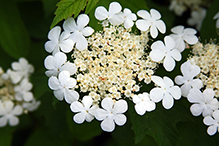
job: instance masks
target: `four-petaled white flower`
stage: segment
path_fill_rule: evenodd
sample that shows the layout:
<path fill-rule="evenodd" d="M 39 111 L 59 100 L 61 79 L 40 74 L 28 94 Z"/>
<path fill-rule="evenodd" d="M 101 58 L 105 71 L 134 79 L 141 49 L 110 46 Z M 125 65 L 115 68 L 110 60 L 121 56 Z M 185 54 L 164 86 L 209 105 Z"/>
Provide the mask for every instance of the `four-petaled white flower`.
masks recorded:
<path fill-rule="evenodd" d="M 174 98 L 175 99 L 177 100 L 181 98 L 181 90 L 178 86 L 174 86 L 173 82 L 170 78 L 166 77 L 163 77 L 163 80 L 161 77 L 157 76 L 152 76 L 151 79 L 156 85 L 160 86 L 160 88 L 158 87 L 153 88 L 150 92 L 150 98 L 155 102 L 160 102 L 162 99 L 162 104 L 165 109 L 169 109 L 173 106 L 174 102 Z"/>
<path fill-rule="evenodd" d="M 67 58 L 66 54 L 62 53 L 63 52 L 59 52 L 57 53 L 53 56 L 51 55 L 47 56 L 44 62 L 45 68 L 49 70 L 44 73 L 49 77 L 52 76 L 57 76 L 60 72 L 65 70 L 68 71 L 69 71 L 70 75 L 73 75 L 76 71 L 76 67 L 74 63 L 67 62 Z"/>
<path fill-rule="evenodd" d="M 112 132 L 115 128 L 115 123 L 120 126 L 124 125 L 126 122 L 126 117 L 123 113 L 127 111 L 128 107 L 127 103 L 126 101 L 121 99 L 121 100 L 116 101 L 111 99 L 112 98 L 107 97 L 102 100 L 101 105 L 104 109 L 99 109 L 101 108 L 96 109 L 95 115 L 96 119 L 102 121 L 101 123 L 101 127 L 104 131 L 108 132 Z"/>
<path fill-rule="evenodd" d="M 195 88 L 200 89 L 203 85 L 202 81 L 199 79 L 192 79 L 195 77 L 200 73 L 200 67 L 196 65 L 192 65 L 190 61 L 188 59 L 188 61 L 183 63 L 180 68 L 183 75 L 184 76 L 179 75 L 175 77 L 175 83 L 179 85 L 183 85 L 181 86 L 182 96 L 187 97 L 188 94 L 191 89 L 191 88 Z"/>
<path fill-rule="evenodd" d="M 203 92 L 203 94 L 199 89 L 195 88 L 192 88 L 189 93 L 187 97 L 187 98 L 190 103 L 194 103 L 190 108 L 191 113 L 195 116 L 199 116 L 202 112 L 203 117 L 210 116 L 212 114 L 213 110 L 217 110 L 218 108 L 218 101 L 214 96 L 215 93 L 214 93 L 213 89 L 205 89 Z"/>
<path fill-rule="evenodd" d="M 213 118 L 210 116 L 206 116 L 203 120 L 204 124 L 208 126 L 209 126 L 207 130 L 207 133 L 212 136 L 213 135 L 218 131 L 219 133 L 219 110 L 215 110 L 212 114 Z"/>
<path fill-rule="evenodd" d="M 107 11 L 105 7 L 101 6 L 98 6 L 95 11 L 95 15 L 96 19 L 101 20 L 99 21 L 105 20 L 105 21 L 101 24 L 107 25 L 108 23 L 108 21 L 113 25 L 119 25 L 123 23 L 124 21 L 123 13 L 121 12 L 122 8 L 120 4 L 117 2 L 114 2 L 110 3 L 109 7 L 109 11 Z M 108 19 L 106 20 L 104 19 Z"/>
<path fill-rule="evenodd" d="M 175 48 L 179 50 L 180 52 L 184 51 L 184 50 L 186 46 L 185 42 L 191 45 L 195 44 L 199 41 L 198 40 L 197 36 L 194 35 L 198 32 L 196 30 L 192 28 L 188 28 L 184 29 L 184 26 L 180 25 L 179 26 L 173 27 L 171 30 L 174 34 L 169 35 L 175 40 L 176 44 Z"/>
<path fill-rule="evenodd" d="M 132 13 L 130 9 L 126 8 L 125 8 L 123 12 L 124 16 L 124 27 L 127 29 L 131 28 L 134 24 L 133 20 L 134 21 L 138 20 L 137 19 L 136 15 L 133 13 Z"/>
<path fill-rule="evenodd" d="M 160 40 L 153 43 L 151 46 L 152 51 L 151 51 L 149 55 L 152 60 L 152 61 L 159 62 L 164 58 L 164 60 L 163 64 L 164 68 L 168 71 L 172 71 L 174 68 L 175 67 L 175 63 L 174 58 L 176 61 L 180 61 L 181 60 L 181 56 L 180 52 L 176 49 L 174 49 L 175 45 L 175 42 L 173 38 L 169 36 L 165 36 L 164 41 L 164 43 L 161 41 Z M 165 46 L 164 44 L 165 42 Z"/>
<path fill-rule="evenodd" d="M 19 105 L 14 106 L 14 103 L 11 101 L 6 101 L 2 103 L 0 100 L 0 126 L 1 127 L 7 126 L 6 125 L 8 121 L 10 126 L 15 126 L 19 123 L 19 119 L 15 116 L 18 116 L 22 114 L 23 110 L 21 106 Z"/>
<path fill-rule="evenodd" d="M 18 85 L 14 87 L 14 91 L 16 92 L 15 97 L 16 100 L 20 101 L 24 100 L 24 101 L 28 102 L 32 100 L 33 100 L 34 96 L 33 98 L 33 94 L 30 90 L 32 89 L 32 85 L 28 80 L 27 78 L 26 78 L 22 80 L 19 85 Z"/>
<path fill-rule="evenodd" d="M 58 52 L 60 52 L 60 48 L 63 52 L 68 53 L 72 50 L 74 45 L 74 41 L 73 41 L 69 38 L 70 36 L 70 32 L 63 31 L 62 34 L 61 32 L 61 28 L 60 26 L 56 26 L 50 30 L 48 34 L 48 39 L 50 40 L 46 42 L 45 45 L 45 50 L 50 53 L 52 52 L 53 55 L 57 53 Z M 61 33 L 61 35 L 59 34 Z"/>
<path fill-rule="evenodd" d="M 64 21 L 63 26 L 64 30 L 71 33 L 70 37 L 76 44 L 76 48 L 79 50 L 83 50 L 87 49 L 88 43 L 85 37 L 90 36 L 94 31 L 91 27 L 87 26 L 89 22 L 89 18 L 88 15 L 84 14 L 80 14 L 77 19 L 77 24 L 74 19 L 74 18 L 71 17 Z"/>
<path fill-rule="evenodd" d="M 52 76 L 50 77 L 48 82 L 49 86 L 55 92 L 53 92 L 56 98 L 61 101 L 64 97 L 66 101 L 66 102 L 70 104 L 75 101 L 78 100 L 79 96 L 79 94 L 75 91 L 70 89 L 76 86 L 76 81 L 75 79 L 70 77 L 70 73 L 67 71 L 62 71 L 61 73 L 60 71 L 58 78 L 54 76 Z"/>
<path fill-rule="evenodd" d="M 82 123 L 86 120 L 87 122 L 91 122 L 94 118 L 93 113 L 97 107 L 96 105 L 92 106 L 92 102 L 93 102 L 92 98 L 89 96 L 84 96 L 82 100 L 82 102 L 80 102 L 76 101 L 72 103 L 70 107 L 72 111 L 73 112 L 78 113 L 74 115 L 73 120 L 77 123 L 81 124 Z"/>
<path fill-rule="evenodd" d="M 14 70 L 9 70 L 9 72 L 8 72 L 11 79 L 13 83 L 19 83 L 17 82 L 21 81 L 22 78 L 28 78 L 30 74 L 34 72 L 34 67 L 30 64 L 28 62 L 25 58 L 20 58 L 18 62 L 13 62 L 12 65 L 12 69 Z"/>
<path fill-rule="evenodd" d="M 203 8 L 200 8 L 200 9 L 192 11 L 191 13 L 191 17 L 187 20 L 188 25 L 192 26 L 196 26 L 196 29 L 199 30 L 201 29 L 202 23 L 204 19 L 206 16 L 207 10 Z"/>
<path fill-rule="evenodd" d="M 155 110 L 156 106 L 156 105 L 152 100 L 151 102 L 150 95 L 148 93 L 144 92 L 143 94 L 134 95 L 133 97 L 133 101 L 135 104 L 135 108 L 136 112 L 140 115 L 144 115 L 146 111 L 151 111 Z"/>
<path fill-rule="evenodd" d="M 219 28 L 219 11 L 213 18 L 213 19 L 217 19 L 216 23 L 216 27 Z"/>
<path fill-rule="evenodd" d="M 150 13 L 145 10 L 139 10 L 137 13 L 138 16 L 144 19 L 137 20 L 136 23 L 137 28 L 142 31 L 147 31 L 149 28 L 150 26 L 150 33 L 153 38 L 156 38 L 158 34 L 157 28 L 161 33 L 165 33 L 166 32 L 166 28 L 165 24 L 161 19 L 160 21 L 161 16 L 159 12 L 157 10 L 153 9 L 152 10 L 151 8 Z"/>

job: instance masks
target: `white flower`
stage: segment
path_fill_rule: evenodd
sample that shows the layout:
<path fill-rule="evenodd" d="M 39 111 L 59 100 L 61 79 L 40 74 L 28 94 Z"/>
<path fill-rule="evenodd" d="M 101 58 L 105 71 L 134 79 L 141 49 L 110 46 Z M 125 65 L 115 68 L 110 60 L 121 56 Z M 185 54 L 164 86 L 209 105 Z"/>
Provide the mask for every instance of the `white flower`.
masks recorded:
<path fill-rule="evenodd" d="M 84 96 L 82 100 L 82 102 L 80 102 L 76 101 L 72 103 L 70 107 L 72 111 L 72 112 L 76 112 L 78 114 L 75 114 L 73 118 L 75 122 L 80 124 L 84 122 L 86 120 L 87 122 L 91 122 L 94 118 L 93 114 L 94 110 L 98 107 L 96 106 L 92 106 L 92 102 L 93 102 L 92 98 L 89 96 Z"/>
<path fill-rule="evenodd" d="M 13 83 L 19 83 L 17 82 L 21 81 L 22 78 L 28 78 L 30 74 L 34 72 L 34 67 L 30 64 L 28 62 L 25 58 L 21 58 L 20 57 L 19 62 L 13 62 L 12 65 L 12 69 L 14 70 L 9 70 L 9 72 L 8 73 Z"/>
<path fill-rule="evenodd" d="M 46 42 L 45 45 L 45 50 L 50 53 L 51 53 L 52 51 L 53 55 L 57 53 L 58 52 L 60 52 L 60 48 L 63 52 L 68 53 L 73 49 L 74 43 L 69 37 L 70 37 L 70 33 L 65 31 L 63 32 L 61 33 L 61 27 L 60 26 L 56 26 L 50 30 L 48 34 L 48 39 L 50 40 Z M 61 34 L 60 36 L 60 32 Z"/>
<path fill-rule="evenodd" d="M 182 14 L 186 11 L 186 7 L 182 4 L 179 4 L 178 1 L 172 0 L 170 4 L 169 9 L 174 11 L 176 15 L 181 16 L 182 16 Z"/>
<path fill-rule="evenodd" d="M 141 10 L 137 12 L 137 15 L 142 18 L 144 19 L 137 20 L 136 23 L 137 28 L 142 31 L 147 31 L 149 28 L 150 26 L 150 33 L 153 38 L 156 38 L 158 34 L 157 28 L 161 33 L 165 33 L 166 32 L 166 28 L 165 24 L 161 19 L 160 21 L 161 16 L 159 12 L 157 10 L 153 9 L 151 9 L 149 14 L 146 10 Z"/>
<path fill-rule="evenodd" d="M 213 18 L 213 19 L 217 19 L 216 23 L 216 27 L 219 28 L 219 11 Z"/>
<path fill-rule="evenodd" d="M 94 31 L 91 27 L 87 26 L 89 22 L 89 18 L 88 15 L 84 14 L 80 14 L 77 19 L 77 24 L 74 19 L 74 18 L 71 17 L 64 21 L 63 26 L 64 30 L 71 33 L 70 37 L 76 44 L 76 48 L 79 50 L 83 50 L 87 49 L 88 43 L 85 37 L 90 36 Z"/>
<path fill-rule="evenodd" d="M 199 30 L 201 29 L 202 23 L 204 19 L 206 16 L 207 10 L 203 8 L 198 9 L 197 11 L 195 10 L 191 12 L 191 19 L 190 17 L 187 21 L 188 25 L 195 26 L 196 26 L 196 29 Z"/>
<path fill-rule="evenodd" d="M 218 131 L 219 133 L 219 110 L 215 110 L 212 114 L 213 118 L 210 116 L 206 116 L 203 121 L 205 125 L 208 125 L 209 126 L 207 130 L 207 133 L 212 136 L 213 135 Z"/>
<path fill-rule="evenodd" d="M 108 21 L 113 25 L 119 25 L 123 23 L 124 22 L 124 18 L 122 12 L 121 13 L 122 8 L 120 4 L 117 2 L 111 2 L 109 6 L 109 11 L 106 10 L 106 8 L 102 6 L 98 6 L 95 11 L 95 15 L 96 19 L 101 20 L 99 21 L 105 20 L 102 24 L 108 24 Z M 104 19 L 108 19 L 106 20 Z"/>
<path fill-rule="evenodd" d="M 6 126 L 6 125 L 8 121 L 10 126 L 14 126 L 18 124 L 19 123 L 19 119 L 15 116 L 21 115 L 23 111 L 22 107 L 19 105 L 14 106 L 14 103 L 11 101 L 6 101 L 2 102 L 4 103 L 0 102 L 0 127 L 2 127 Z"/>
<path fill-rule="evenodd" d="M 213 111 L 214 110 L 218 109 L 218 101 L 215 97 L 214 99 L 214 94 L 215 94 L 213 90 L 211 89 L 205 89 L 203 92 L 203 94 L 199 89 L 193 88 L 192 88 L 189 93 L 187 97 L 187 98 L 190 103 L 194 103 L 190 108 L 190 110 L 194 116 L 199 116 L 202 112 L 203 117 L 205 117 L 211 115 Z"/>
<path fill-rule="evenodd" d="M 153 43 L 151 46 L 152 51 L 151 51 L 149 55 L 152 60 L 152 61 L 159 62 L 164 58 L 164 60 L 163 64 L 164 68 L 168 71 L 172 71 L 174 68 L 175 67 L 175 63 L 174 58 L 176 61 L 180 61 L 181 60 L 181 56 L 180 52 L 176 49 L 174 49 L 175 45 L 175 42 L 173 38 L 169 36 L 165 36 L 164 41 L 164 43 L 161 41 L 160 40 Z M 165 42 L 165 46 L 164 44 Z"/>
<path fill-rule="evenodd" d="M 49 77 L 52 76 L 57 76 L 60 72 L 65 70 L 69 71 L 70 75 L 73 75 L 76 71 L 76 67 L 74 63 L 67 62 L 67 57 L 64 53 L 60 52 L 56 53 L 53 57 L 52 55 L 47 56 L 44 62 L 45 68 L 49 70 L 44 73 Z"/>
<path fill-rule="evenodd" d="M 27 78 L 26 78 L 22 80 L 19 85 L 18 85 L 14 87 L 14 91 L 16 92 L 15 97 L 16 100 L 20 101 L 24 100 L 24 101 L 28 102 L 32 100 L 33 100 L 34 96 L 33 98 L 33 93 L 29 91 L 32 89 L 32 85 L 28 80 Z"/>
<path fill-rule="evenodd" d="M 178 76 L 175 77 L 175 83 L 179 85 L 183 85 L 181 86 L 182 96 L 187 97 L 188 94 L 191 89 L 191 88 L 195 88 L 200 89 L 203 85 L 202 81 L 199 79 L 192 79 L 195 77 L 200 73 L 200 67 L 196 65 L 192 65 L 190 61 L 188 59 L 188 61 L 183 63 L 180 68 L 183 75 L 183 76 L 178 75 Z"/>
<path fill-rule="evenodd" d="M 184 29 L 184 26 L 180 25 L 179 26 L 173 27 L 171 30 L 174 34 L 169 35 L 175 40 L 176 44 L 175 48 L 179 50 L 180 52 L 184 51 L 186 45 L 185 42 L 191 45 L 195 44 L 199 41 L 198 40 L 197 36 L 194 35 L 198 32 L 196 30 L 192 28 L 188 28 Z"/>
<path fill-rule="evenodd" d="M 34 98 L 31 102 L 24 102 L 22 105 L 23 108 L 26 109 L 31 112 L 37 109 L 41 103 L 40 101 L 36 101 Z"/>
<path fill-rule="evenodd" d="M 155 110 L 156 106 L 156 104 L 152 101 L 151 100 L 148 93 L 144 92 L 146 93 L 135 95 L 133 97 L 133 101 L 135 104 L 135 108 L 136 112 L 140 115 L 144 115 L 146 111 L 151 111 Z"/>
<path fill-rule="evenodd" d="M 134 24 L 133 20 L 134 21 L 138 20 L 137 19 L 136 15 L 133 13 L 132 13 L 130 9 L 126 8 L 125 8 L 123 12 L 124 16 L 124 27 L 127 29 L 131 28 Z"/>
<path fill-rule="evenodd" d="M 121 99 L 122 100 L 115 101 L 108 97 L 102 100 L 101 105 L 104 109 L 99 109 L 101 108 L 96 109 L 95 116 L 97 120 L 104 120 L 101 123 L 101 127 L 104 131 L 108 132 L 112 132 L 115 128 L 115 123 L 120 126 L 124 125 L 126 122 L 126 117 L 123 113 L 127 111 L 128 107 L 128 106 L 126 101 Z"/>
<path fill-rule="evenodd" d="M 52 76 L 50 77 L 48 82 L 49 86 L 55 92 L 53 92 L 56 98 L 61 101 L 64 97 L 66 101 L 66 102 L 70 104 L 75 101 L 78 100 L 79 96 L 79 94 L 75 91 L 74 91 L 69 88 L 72 88 L 76 86 L 76 81 L 75 79 L 70 77 L 70 73 L 67 71 L 63 71 L 59 74 L 58 78 L 54 76 Z"/>
<path fill-rule="evenodd" d="M 152 100 L 152 101 L 156 102 L 160 102 L 162 99 L 162 104 L 165 109 L 169 109 L 173 106 L 174 102 L 174 98 L 175 99 L 177 100 L 181 98 L 181 91 L 179 87 L 178 86 L 174 86 L 173 82 L 170 78 L 166 77 L 163 77 L 163 80 L 161 77 L 157 76 L 152 76 L 151 79 L 156 85 L 160 86 L 160 88 L 158 87 L 153 88 L 150 92 L 150 96 Z"/>

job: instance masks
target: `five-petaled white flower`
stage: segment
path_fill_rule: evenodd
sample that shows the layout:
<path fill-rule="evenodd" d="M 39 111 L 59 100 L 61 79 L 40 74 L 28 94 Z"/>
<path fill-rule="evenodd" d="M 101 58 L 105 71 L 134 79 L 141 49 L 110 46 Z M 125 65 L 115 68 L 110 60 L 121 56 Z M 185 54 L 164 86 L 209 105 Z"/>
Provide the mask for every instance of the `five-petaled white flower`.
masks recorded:
<path fill-rule="evenodd" d="M 2 102 L 0 101 L 0 127 L 2 127 L 6 126 L 6 125 L 8 121 L 10 126 L 15 126 L 19 123 L 19 119 L 15 116 L 21 115 L 23 111 L 22 107 L 19 105 L 14 106 L 14 103 L 11 101 L 6 101 Z"/>
<path fill-rule="evenodd" d="M 72 50 L 74 45 L 74 41 L 73 41 L 69 38 L 70 36 L 70 32 L 63 31 L 62 34 L 61 32 L 61 28 L 60 26 L 56 26 L 50 30 L 48 34 L 49 42 L 48 40 L 45 44 L 45 50 L 50 53 L 52 52 L 53 55 L 57 53 L 58 52 L 60 52 L 60 48 L 63 52 L 68 53 Z M 59 34 L 61 33 L 61 35 Z"/>
<path fill-rule="evenodd" d="M 47 56 L 44 62 L 45 68 L 49 70 L 44 73 L 49 77 L 52 76 L 57 76 L 60 72 L 65 70 L 69 71 L 70 75 L 73 75 L 76 71 L 76 67 L 74 63 L 67 62 L 67 58 L 66 54 L 62 53 L 63 52 L 59 52 L 57 53 L 53 56 L 51 55 Z"/>
<path fill-rule="evenodd" d="M 173 27 L 171 30 L 174 34 L 169 35 L 175 40 L 176 44 L 175 48 L 179 50 L 180 52 L 184 51 L 184 50 L 186 46 L 185 42 L 191 45 L 195 44 L 199 41 L 198 40 L 197 36 L 194 35 L 198 32 L 196 30 L 192 28 L 188 28 L 184 29 L 184 26 L 180 25 L 179 26 Z"/>
<path fill-rule="evenodd" d="M 158 76 L 153 76 L 152 75 L 151 80 L 157 85 L 161 87 L 156 87 L 151 90 L 150 93 L 150 98 L 155 102 L 160 102 L 162 99 L 162 104 L 165 109 L 169 109 L 173 106 L 174 102 L 174 98 L 175 99 L 177 100 L 181 98 L 181 91 L 179 87 L 178 86 L 174 86 L 173 81 L 169 78 L 165 76 L 162 80 L 162 78 Z"/>
<path fill-rule="evenodd" d="M 164 68 L 168 71 L 172 71 L 174 68 L 175 67 L 175 63 L 174 58 L 176 61 L 180 61 L 181 60 L 181 56 L 180 52 L 176 49 L 174 49 L 175 45 L 175 42 L 173 38 L 169 36 L 165 36 L 164 41 L 164 43 L 163 42 L 159 40 L 153 43 L 151 46 L 152 51 L 151 51 L 149 55 L 152 60 L 152 61 L 159 62 L 164 58 L 164 60 L 163 64 Z M 165 43 L 165 45 L 163 44 Z"/>
<path fill-rule="evenodd" d="M 30 64 L 28 62 L 25 58 L 20 58 L 18 62 L 13 62 L 12 65 L 12 69 L 14 70 L 8 70 L 8 72 L 7 72 L 9 75 L 13 83 L 19 83 L 17 82 L 21 81 L 22 78 L 28 78 L 30 74 L 34 72 L 34 67 Z"/>
<path fill-rule="evenodd" d="M 99 109 L 101 108 L 96 109 L 95 115 L 96 119 L 102 121 L 101 123 L 101 127 L 104 131 L 108 132 L 112 132 L 115 128 L 115 123 L 120 126 L 124 125 L 126 122 L 126 117 L 123 113 L 127 111 L 128 107 L 127 103 L 126 101 L 122 99 L 117 101 L 110 99 L 112 98 L 107 97 L 102 100 L 101 105 L 104 109 Z"/>
<path fill-rule="evenodd" d="M 70 77 L 70 73 L 67 71 L 62 71 L 61 73 L 60 71 L 58 78 L 54 76 L 52 76 L 50 77 L 48 82 L 49 86 L 55 92 L 53 92 L 56 98 L 61 101 L 64 97 L 66 101 L 66 102 L 70 104 L 75 101 L 78 100 L 79 96 L 79 94 L 75 91 L 70 89 L 76 86 L 76 81 L 75 79 Z"/>
<path fill-rule="evenodd" d="M 120 4 L 117 2 L 111 2 L 109 6 L 109 11 L 107 11 L 105 7 L 101 6 L 98 6 L 95 11 L 95 15 L 96 19 L 101 20 L 99 21 L 105 20 L 105 21 L 101 24 L 107 25 L 108 23 L 108 21 L 113 25 L 119 25 L 123 23 L 124 21 L 123 13 L 121 12 L 122 8 Z M 108 19 L 106 20 L 104 19 Z"/>
<path fill-rule="evenodd" d="M 145 10 L 139 10 L 137 13 L 138 16 L 144 19 L 137 20 L 136 23 L 137 28 L 142 31 L 147 31 L 149 28 L 150 26 L 150 33 L 153 38 L 156 38 L 158 34 L 157 28 L 161 33 L 165 33 L 166 32 L 166 28 L 165 24 L 161 19 L 160 21 L 161 16 L 159 12 L 157 10 L 153 9 L 152 10 L 151 8 L 150 13 Z"/>
<path fill-rule="evenodd" d="M 219 28 L 219 11 L 213 18 L 213 19 L 217 19 L 216 23 L 216 27 Z"/>
<path fill-rule="evenodd" d="M 16 92 L 15 97 L 16 100 L 20 101 L 24 100 L 24 101 L 28 102 L 32 100 L 33 100 L 34 96 L 33 98 L 33 94 L 30 90 L 32 89 L 32 85 L 28 80 L 27 78 L 26 78 L 22 80 L 19 85 L 18 85 L 14 87 L 14 91 Z"/>
<path fill-rule="evenodd" d="M 215 93 L 214 93 L 213 89 L 205 89 L 203 92 L 203 94 L 199 89 L 195 88 L 192 88 L 189 93 L 187 97 L 187 98 L 190 103 L 194 103 L 190 108 L 191 113 L 195 116 L 199 116 L 202 112 L 203 117 L 210 116 L 212 114 L 213 110 L 217 110 L 218 108 L 218 101 L 214 96 Z"/>
<path fill-rule="evenodd" d="M 133 13 L 132 13 L 130 9 L 126 8 L 125 8 L 123 12 L 124 16 L 124 27 L 127 29 L 131 28 L 134 24 L 133 20 L 134 21 L 138 20 L 137 19 L 136 15 Z"/>
<path fill-rule="evenodd" d="M 192 11 L 191 13 L 191 17 L 187 20 L 188 25 L 192 26 L 196 26 L 196 29 L 199 30 L 201 29 L 202 23 L 204 19 L 206 16 L 207 10 L 203 8 L 200 8 L 200 9 Z"/>
<path fill-rule="evenodd" d="M 219 110 L 215 110 L 212 114 L 213 118 L 210 116 L 206 116 L 203 120 L 204 124 L 208 126 L 209 126 L 207 130 L 207 133 L 212 136 L 213 135 L 218 131 L 219 133 Z"/>
<path fill-rule="evenodd" d="M 136 112 L 140 115 L 144 115 L 146 111 L 151 111 L 155 110 L 156 106 L 156 105 L 152 100 L 151 102 L 150 95 L 148 93 L 144 92 L 143 94 L 134 95 L 133 97 L 133 101 L 135 104 L 135 108 Z"/>
<path fill-rule="evenodd" d="M 196 65 L 192 65 L 190 61 L 189 60 L 185 62 L 181 65 L 181 68 L 180 68 L 183 75 L 184 76 L 179 75 L 175 77 L 175 83 L 179 85 L 183 85 L 181 86 L 182 96 L 187 97 L 188 94 L 191 89 L 191 88 L 195 88 L 200 89 L 203 85 L 202 81 L 199 79 L 192 79 L 195 77 L 200 73 L 200 67 Z"/>
<path fill-rule="evenodd" d="M 79 50 L 83 50 L 87 49 L 88 43 L 85 37 L 90 36 L 94 31 L 91 27 L 87 26 L 89 22 L 89 18 L 88 15 L 84 14 L 80 14 L 77 19 L 77 24 L 74 19 L 74 18 L 71 17 L 64 21 L 63 26 L 64 30 L 71 33 L 70 37 L 76 44 L 76 48 Z"/>
<path fill-rule="evenodd" d="M 93 113 L 97 107 L 96 105 L 92 106 L 92 102 L 93 102 L 92 98 L 89 96 L 84 96 L 81 102 L 76 101 L 72 103 L 70 107 L 72 111 L 73 112 L 78 113 L 74 115 L 73 120 L 77 123 L 81 124 L 82 123 L 86 120 L 87 122 L 91 122 L 94 118 Z"/>

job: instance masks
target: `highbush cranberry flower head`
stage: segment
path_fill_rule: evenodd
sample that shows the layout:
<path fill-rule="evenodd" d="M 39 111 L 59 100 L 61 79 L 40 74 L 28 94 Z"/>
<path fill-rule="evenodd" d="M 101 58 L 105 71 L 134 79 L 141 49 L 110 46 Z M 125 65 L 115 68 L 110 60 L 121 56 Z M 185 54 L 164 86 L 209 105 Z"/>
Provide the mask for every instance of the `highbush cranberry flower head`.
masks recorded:
<path fill-rule="evenodd" d="M 79 94 L 75 91 L 71 89 L 75 87 L 77 82 L 76 81 L 75 79 L 70 77 L 70 73 L 67 71 L 63 71 L 59 73 L 58 78 L 54 76 L 52 76 L 50 77 L 48 82 L 49 86 L 55 92 L 53 92 L 55 96 L 58 100 L 62 101 L 63 99 L 64 98 L 66 102 L 70 104 L 75 101 L 78 100 L 79 96 Z"/>
<path fill-rule="evenodd" d="M 212 114 L 213 118 L 210 116 L 206 116 L 203 120 L 204 124 L 210 127 L 207 128 L 207 133 L 211 136 L 215 134 L 218 130 L 219 133 L 219 110 L 215 110 Z"/>
<path fill-rule="evenodd" d="M 175 40 L 176 44 L 175 48 L 179 50 L 180 52 L 184 51 L 184 50 L 186 46 L 185 42 L 191 45 L 197 44 L 198 40 L 197 36 L 194 35 L 198 32 L 195 29 L 191 28 L 185 28 L 184 30 L 184 26 L 181 25 L 177 26 L 176 26 L 171 29 L 172 33 L 173 31 L 173 34 L 169 35 Z"/>
<path fill-rule="evenodd" d="M 75 42 L 77 50 L 83 50 L 87 49 L 88 44 L 86 38 L 84 37 L 90 36 L 94 31 L 91 27 L 87 26 L 89 22 L 89 18 L 88 15 L 84 14 L 80 14 L 77 19 L 77 22 L 75 22 L 74 18 L 71 17 L 64 21 L 63 26 L 64 30 L 71 33 L 70 36 L 70 38 Z"/>
<path fill-rule="evenodd" d="M 213 18 L 213 19 L 217 19 L 216 23 L 216 27 L 219 28 L 219 11 Z"/>
<path fill-rule="evenodd" d="M 140 19 L 136 21 L 136 25 L 138 29 L 142 31 L 147 31 L 150 27 L 150 35 L 153 37 L 151 38 L 156 38 L 158 35 L 158 29 L 161 33 L 165 33 L 166 32 L 166 28 L 165 24 L 161 19 L 160 21 L 161 16 L 159 12 L 157 10 L 153 9 L 152 10 L 151 8 L 150 13 L 145 10 L 139 10 L 137 13 L 138 16 L 144 19 Z"/>
<path fill-rule="evenodd" d="M 189 60 L 187 61 L 182 64 L 180 69 L 183 75 L 184 76 L 179 75 L 175 77 L 175 83 L 179 85 L 183 85 L 181 86 L 182 96 L 187 97 L 188 94 L 191 89 L 194 88 L 201 89 L 203 86 L 203 84 L 201 80 L 199 79 L 194 79 L 200 72 L 200 67 L 194 64 L 191 64 L 191 61 Z"/>
<path fill-rule="evenodd" d="M 69 37 L 70 37 L 70 32 L 64 31 L 61 33 L 61 28 L 60 26 L 56 26 L 50 30 L 48 34 L 48 39 L 50 40 L 46 42 L 45 45 L 45 50 L 48 52 L 53 54 L 54 55 L 58 52 L 60 52 L 60 49 L 64 52 L 68 53 L 69 52 L 72 50 L 74 44 L 74 40 L 73 42 Z"/>
<path fill-rule="evenodd" d="M 153 88 L 150 92 L 150 97 L 152 100 L 152 101 L 156 102 L 156 103 L 161 101 L 162 99 L 162 104 L 165 109 L 169 109 L 173 106 L 174 102 L 174 99 L 179 100 L 181 97 L 181 90 L 178 86 L 174 86 L 174 84 L 172 80 L 168 77 L 164 76 L 163 79 L 161 77 L 153 75 L 151 78 L 152 80 L 158 87 Z"/>
<path fill-rule="evenodd" d="M 144 92 L 144 93 L 136 95 L 133 96 L 132 99 L 133 97 L 133 101 L 135 104 L 135 109 L 137 113 L 137 114 L 142 115 L 144 115 L 146 112 L 147 111 L 149 112 L 155 110 L 156 106 L 156 104 L 150 99 L 150 95 L 148 93 Z"/>
<path fill-rule="evenodd" d="M 108 25 L 108 21 L 109 22 L 113 25 L 119 25 L 123 23 L 124 21 L 124 17 L 122 11 L 121 13 L 122 8 L 120 4 L 117 2 L 112 2 L 109 7 L 109 11 L 107 11 L 105 7 L 101 6 L 97 7 L 95 11 L 95 15 L 96 19 L 101 20 L 99 21 L 105 20 L 102 24 Z M 130 13 L 126 10 L 127 11 L 126 14 L 128 13 Z M 132 20 L 132 15 L 131 18 Z"/>
<path fill-rule="evenodd" d="M 181 59 L 181 55 L 179 51 L 180 50 L 175 49 L 175 44 L 176 44 L 173 38 L 169 36 L 165 36 L 164 41 L 164 43 L 163 42 L 159 40 L 153 43 L 151 46 L 152 51 L 151 51 L 149 55 L 152 60 L 152 61 L 159 62 L 163 60 L 163 64 L 164 68 L 168 71 L 172 71 L 175 67 L 175 60 L 178 61 L 182 60 Z M 163 44 L 165 43 L 165 45 Z"/>
<path fill-rule="evenodd" d="M 195 88 L 192 88 L 189 93 L 187 97 L 187 98 L 190 103 L 194 103 L 190 108 L 191 113 L 195 116 L 199 116 L 201 113 L 203 116 L 204 117 L 209 116 L 211 115 L 213 111 L 218 109 L 218 100 L 215 98 L 214 97 L 215 94 L 213 90 L 211 89 L 205 89 L 203 92 L 203 94 L 199 89 Z"/>
<path fill-rule="evenodd" d="M 113 100 L 111 99 L 113 98 L 104 98 L 101 103 L 101 105 L 103 108 L 104 109 L 100 108 L 96 109 L 95 114 L 96 119 L 103 122 L 101 122 L 101 127 L 104 131 L 108 132 L 112 132 L 115 128 L 115 123 L 120 126 L 124 125 L 126 122 L 126 116 L 122 113 L 125 113 L 127 111 L 128 107 L 127 102 L 125 100 L 121 99 L 117 101 Z"/>
<path fill-rule="evenodd" d="M 73 75 L 76 71 L 76 67 L 74 63 L 68 62 L 67 63 L 67 58 L 66 54 L 62 52 L 59 52 L 54 55 L 55 56 L 51 55 L 47 56 L 44 62 L 45 68 L 49 70 L 44 73 L 49 77 L 52 76 L 57 76 L 60 72 L 65 70 L 69 71 L 70 75 Z"/>

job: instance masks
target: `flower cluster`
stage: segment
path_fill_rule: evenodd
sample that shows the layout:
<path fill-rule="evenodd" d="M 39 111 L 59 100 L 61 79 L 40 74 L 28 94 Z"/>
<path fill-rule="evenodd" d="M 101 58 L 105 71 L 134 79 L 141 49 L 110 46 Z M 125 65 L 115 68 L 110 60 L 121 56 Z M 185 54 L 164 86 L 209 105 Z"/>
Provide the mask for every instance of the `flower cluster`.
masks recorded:
<path fill-rule="evenodd" d="M 40 106 L 40 101 L 36 101 L 31 91 L 32 87 L 33 86 L 29 80 L 29 76 L 33 73 L 34 69 L 32 65 L 28 63 L 26 59 L 20 57 L 19 62 L 13 62 L 12 65 L 12 69 L 8 69 L 5 73 L 1 67 L 0 70 L 0 127 L 6 126 L 8 122 L 10 126 L 14 126 L 18 124 L 19 122 L 18 116 L 24 113 L 27 113 L 33 111 L 38 108 L 39 104 Z"/>

